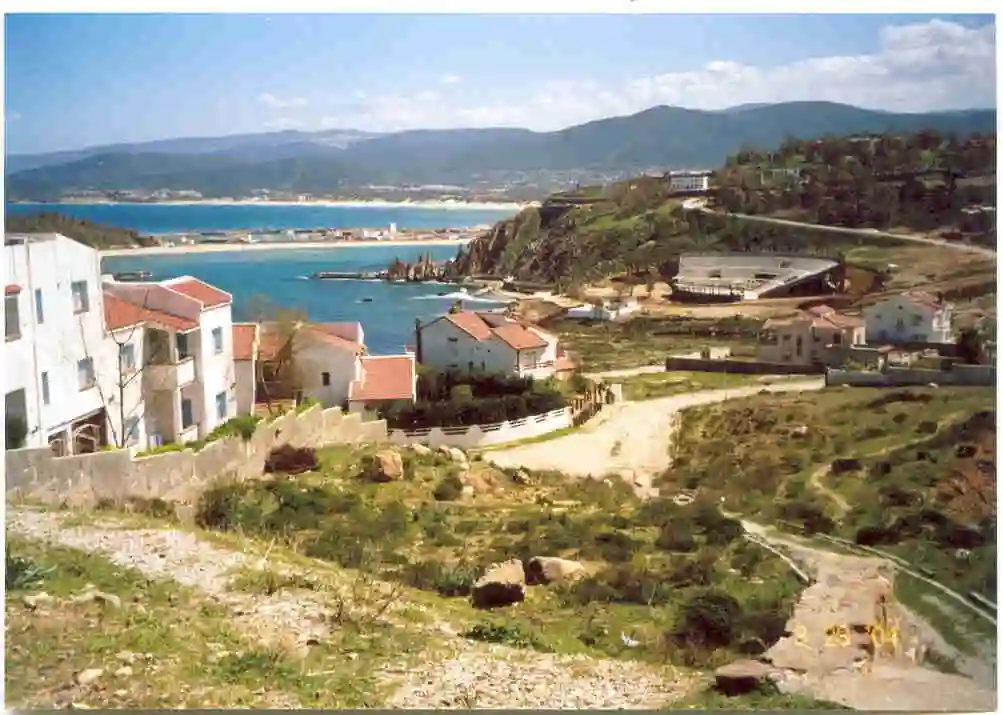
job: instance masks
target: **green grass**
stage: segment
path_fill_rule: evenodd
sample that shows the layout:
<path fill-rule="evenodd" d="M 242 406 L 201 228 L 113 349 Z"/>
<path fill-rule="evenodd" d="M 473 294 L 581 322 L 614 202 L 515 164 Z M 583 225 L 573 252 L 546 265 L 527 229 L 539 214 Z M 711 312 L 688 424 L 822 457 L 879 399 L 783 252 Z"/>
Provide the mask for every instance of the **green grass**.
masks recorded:
<path fill-rule="evenodd" d="M 311 648 L 306 658 L 296 657 L 282 648 L 264 646 L 236 629 L 231 614 L 201 594 L 172 582 L 151 581 L 135 570 L 122 568 L 99 556 L 9 537 L 12 556 L 33 563 L 44 575 L 29 587 L 8 590 L 6 600 L 6 702 L 12 708 L 61 708 L 73 703 L 108 709 L 198 707 L 310 707 L 321 708 L 374 707 L 382 702 L 381 686 L 374 678 L 373 668 L 416 652 L 420 643 L 397 630 L 371 624 L 362 630 L 351 623 L 342 624 L 330 641 Z M 90 604 L 73 605 L 65 600 L 81 592 L 88 583 L 122 600 L 119 608 Z M 58 602 L 32 610 L 22 602 L 23 595 L 42 591 L 54 597 Z M 76 673 L 93 668 L 104 668 L 104 675 L 90 686 L 73 686 Z M 116 674 L 128 653 L 136 654 L 129 673 Z M 346 659 L 346 653 L 357 653 L 355 660 Z"/>
<path fill-rule="evenodd" d="M 671 703 L 671 710 L 681 710 L 685 709 L 715 711 L 720 710 L 760 711 L 779 710 L 848 710 L 852 709 L 831 701 L 817 700 L 806 696 L 781 694 L 775 687 L 763 686 L 761 689 L 741 696 L 727 696 L 711 687 L 699 691 L 684 700 Z"/>
<path fill-rule="evenodd" d="M 767 376 L 702 372 L 669 371 L 662 373 L 654 373 L 618 378 L 611 378 L 610 382 L 623 384 L 623 395 L 626 400 L 645 400 L 704 390 L 727 388 L 741 388 L 758 385 L 764 386 L 771 381 L 778 381 L 786 378 L 771 378 Z"/>
<path fill-rule="evenodd" d="M 906 574 L 898 573 L 895 579 L 895 595 L 898 600 L 926 621 L 952 646 L 961 652 L 970 655 L 978 654 L 986 644 L 995 644 L 997 632 L 994 625 L 961 605 L 946 597 L 943 593 L 922 581 Z"/>

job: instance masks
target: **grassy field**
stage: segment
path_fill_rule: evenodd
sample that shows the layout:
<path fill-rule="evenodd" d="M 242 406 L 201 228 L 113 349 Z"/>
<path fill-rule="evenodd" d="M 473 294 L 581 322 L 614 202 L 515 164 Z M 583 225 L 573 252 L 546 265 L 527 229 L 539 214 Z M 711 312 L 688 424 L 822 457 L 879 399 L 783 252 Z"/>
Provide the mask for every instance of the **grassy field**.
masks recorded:
<path fill-rule="evenodd" d="M 673 467 L 661 476 L 662 494 L 685 488 L 696 489 L 700 496 L 716 501 L 723 497 L 727 510 L 757 516 L 763 520 L 782 518 L 887 550 L 934 574 L 937 580 L 959 590 L 975 590 L 995 599 L 995 392 L 981 388 L 919 388 L 904 390 L 858 388 L 797 395 L 758 397 L 685 412 Z M 959 560 L 956 549 L 967 548 L 971 554 Z"/>
<path fill-rule="evenodd" d="M 263 647 L 232 626 L 232 615 L 206 596 L 173 582 L 150 580 L 137 571 L 118 566 L 99 556 L 8 537 L 6 617 L 6 704 L 20 708 L 85 706 L 115 709 L 188 707 L 192 708 L 289 707 L 339 708 L 372 706 L 378 703 L 378 687 L 367 672 L 373 662 L 384 662 L 418 647 L 418 640 L 409 643 L 405 632 L 358 628 L 354 623 L 344 623 L 330 640 L 311 649 L 305 660 L 282 647 Z M 90 584 L 120 600 L 118 604 L 72 601 Z M 98 669 L 104 671 L 91 683 L 78 684 L 80 673 Z M 28 605 L 32 598 L 43 592 L 55 599 L 51 604 Z M 345 652 L 362 653 L 354 660 L 345 660 Z M 260 579 L 243 587 L 261 588 Z"/>
<path fill-rule="evenodd" d="M 592 323 L 562 320 L 549 322 L 548 328 L 557 331 L 564 347 L 580 357 L 583 371 L 603 371 L 663 363 L 670 354 L 695 352 L 707 347 L 731 347 L 734 355 L 753 356 L 756 351 L 756 344 L 752 336 L 754 330 L 763 322 L 745 319 L 717 321 L 673 318 L 654 318 L 636 317 L 621 323 Z M 722 332 L 713 337 L 692 334 L 689 330 L 708 330 L 715 328 Z"/>
<path fill-rule="evenodd" d="M 738 524 L 722 518 L 715 508 L 682 510 L 669 502 L 641 503 L 621 480 L 568 483 L 561 475 L 536 473 L 529 485 L 515 483 L 511 475 L 475 459 L 465 480 L 474 487 L 474 495 L 460 493 L 456 465 L 444 457 L 407 455 L 407 478 L 379 485 L 359 478 L 359 466 L 373 448 L 341 448 L 324 451 L 322 470 L 295 478 L 235 486 L 208 496 L 203 508 L 209 526 L 271 541 L 307 556 L 404 584 L 464 627 L 471 638 L 546 651 L 709 667 L 775 640 L 800 589 L 784 563 L 741 539 Z M 515 558 L 525 560 L 533 556 L 558 556 L 577 560 L 587 568 L 587 577 L 571 584 L 529 588 L 525 603 L 490 614 L 473 610 L 465 596 L 488 564 Z M 726 640 L 716 649 L 694 648 L 685 641 L 686 619 L 704 598 L 723 599 L 734 618 Z M 642 647 L 626 648 L 621 641 L 622 632 L 643 643 Z"/>
<path fill-rule="evenodd" d="M 730 388 L 740 388 L 765 384 L 787 379 L 786 377 L 681 371 L 668 371 L 663 373 L 654 373 L 611 379 L 611 382 L 623 384 L 623 397 L 628 400 L 645 400 L 703 390 Z"/>

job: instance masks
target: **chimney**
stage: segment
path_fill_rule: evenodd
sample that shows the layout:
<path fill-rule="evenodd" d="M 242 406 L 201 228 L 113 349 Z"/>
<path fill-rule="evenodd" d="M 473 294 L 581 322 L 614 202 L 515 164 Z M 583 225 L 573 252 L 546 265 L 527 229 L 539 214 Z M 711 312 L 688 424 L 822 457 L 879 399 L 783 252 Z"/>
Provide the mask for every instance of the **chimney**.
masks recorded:
<path fill-rule="evenodd" d="M 422 349 L 421 322 L 420 318 L 415 318 L 415 361 L 420 364 L 422 363 Z"/>

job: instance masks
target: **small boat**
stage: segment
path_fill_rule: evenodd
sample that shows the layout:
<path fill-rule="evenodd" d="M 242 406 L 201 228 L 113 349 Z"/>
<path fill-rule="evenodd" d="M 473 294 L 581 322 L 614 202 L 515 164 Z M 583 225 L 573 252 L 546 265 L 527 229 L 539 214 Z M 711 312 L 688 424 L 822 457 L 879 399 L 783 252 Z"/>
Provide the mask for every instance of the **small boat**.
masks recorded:
<path fill-rule="evenodd" d="M 373 301 L 373 299 L 369 297 L 363 297 L 360 302 L 367 303 L 369 303 Z"/>
<path fill-rule="evenodd" d="M 114 280 L 122 282 L 135 281 L 144 281 L 152 278 L 152 272 L 145 270 L 140 270 L 138 271 L 130 271 L 117 273 L 113 274 Z"/>

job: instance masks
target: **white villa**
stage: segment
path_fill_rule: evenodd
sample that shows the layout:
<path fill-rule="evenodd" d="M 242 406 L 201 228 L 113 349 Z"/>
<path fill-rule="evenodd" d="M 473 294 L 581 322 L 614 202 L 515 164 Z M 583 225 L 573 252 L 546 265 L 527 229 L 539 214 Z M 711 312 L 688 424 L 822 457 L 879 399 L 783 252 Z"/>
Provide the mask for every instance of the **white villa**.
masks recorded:
<path fill-rule="evenodd" d="M 868 343 L 902 343 L 913 342 L 936 343 L 953 343 L 952 315 L 953 305 L 940 297 L 920 291 L 913 291 L 891 296 L 862 310 L 866 325 L 866 338 Z"/>
<path fill-rule="evenodd" d="M 447 314 L 427 324 L 416 326 L 415 352 L 419 363 L 439 371 L 467 371 L 480 370 L 518 376 L 549 377 L 572 368 L 572 364 L 559 345 L 557 336 L 538 327 L 512 319 L 500 313 L 461 311 Z"/>
<path fill-rule="evenodd" d="M 134 283 L 117 282 L 101 275 L 99 252 L 59 234 L 6 234 L 5 239 L 5 413 L 9 446 L 41 447 L 49 444 L 59 455 L 92 452 L 105 445 L 147 448 L 169 442 L 184 442 L 202 438 L 228 419 L 249 410 L 246 401 L 238 410 L 230 295 L 189 276 L 160 282 Z M 11 439 L 11 429 L 24 432 L 23 439 Z"/>

